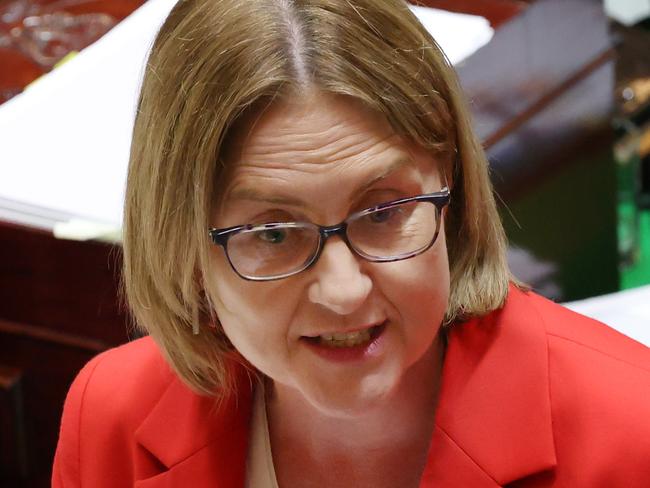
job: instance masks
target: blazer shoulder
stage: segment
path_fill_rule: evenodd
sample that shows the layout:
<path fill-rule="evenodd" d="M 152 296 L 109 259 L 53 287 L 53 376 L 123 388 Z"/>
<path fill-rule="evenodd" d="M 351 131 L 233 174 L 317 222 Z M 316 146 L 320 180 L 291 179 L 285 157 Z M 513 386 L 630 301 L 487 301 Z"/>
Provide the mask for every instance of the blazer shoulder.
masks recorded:
<path fill-rule="evenodd" d="M 600 322 L 581 315 L 532 293 L 522 297 L 540 318 L 545 330 L 548 346 L 549 393 L 553 415 L 553 426 L 558 462 L 557 472 L 559 479 L 572 479 L 570 486 L 599 486 L 607 479 L 607 486 L 646 487 L 650 469 L 647 461 L 650 455 L 650 422 L 647 417 L 650 410 L 650 397 L 639 393 L 650 390 L 650 349 Z"/>
<path fill-rule="evenodd" d="M 66 402 L 78 403 L 87 402 L 98 412 L 102 412 L 104 419 L 111 418 L 111 414 L 118 415 L 122 422 L 132 420 L 138 424 L 142 419 L 142 415 L 148 413 L 169 385 L 176 377 L 164 359 L 158 347 L 150 337 L 145 337 L 101 353 L 84 366 L 71 386 Z"/>
<path fill-rule="evenodd" d="M 132 435 L 176 377 L 163 358 L 158 348 L 151 338 L 145 337 L 101 353 L 89 361 L 82 369 L 72 383 L 65 400 L 53 470 L 53 486 L 78 486 L 84 477 L 80 467 L 84 457 L 95 455 L 103 450 L 113 448 L 110 455 L 114 458 L 118 457 L 120 451 L 125 452 Z"/>
<path fill-rule="evenodd" d="M 539 318 L 547 336 L 560 340 L 573 343 L 582 347 L 587 348 L 604 356 L 624 362 L 633 367 L 644 370 L 650 374 L 650 348 L 619 332 L 606 324 L 580 314 L 532 292 L 523 292 L 518 290 L 514 293 L 516 306 L 522 310 L 533 310 Z"/>

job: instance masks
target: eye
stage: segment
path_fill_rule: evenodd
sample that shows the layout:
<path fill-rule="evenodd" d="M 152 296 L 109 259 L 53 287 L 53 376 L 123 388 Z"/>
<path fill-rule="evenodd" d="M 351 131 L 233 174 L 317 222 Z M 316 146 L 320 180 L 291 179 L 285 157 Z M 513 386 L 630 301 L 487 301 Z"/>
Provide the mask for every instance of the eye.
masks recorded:
<path fill-rule="evenodd" d="M 381 210 L 376 211 L 371 213 L 367 216 L 371 222 L 376 223 L 384 223 L 388 222 L 391 218 L 396 217 L 394 216 L 401 211 L 397 208 L 393 207 L 394 208 L 389 208 Z"/>
<path fill-rule="evenodd" d="M 258 237 L 263 241 L 273 244 L 280 244 L 286 240 L 287 236 L 287 231 L 282 229 L 269 229 L 257 232 Z"/>

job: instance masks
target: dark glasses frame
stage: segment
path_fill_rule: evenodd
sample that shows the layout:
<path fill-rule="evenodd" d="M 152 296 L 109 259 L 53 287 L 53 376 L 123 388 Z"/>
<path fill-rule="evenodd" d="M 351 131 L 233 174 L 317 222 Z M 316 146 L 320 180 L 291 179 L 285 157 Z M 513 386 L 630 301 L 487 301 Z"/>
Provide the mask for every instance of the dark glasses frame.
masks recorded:
<path fill-rule="evenodd" d="M 281 279 L 297 274 L 309 268 L 317 262 L 328 238 L 338 235 L 353 253 L 370 262 L 393 262 L 411 258 L 428 250 L 436 241 L 439 234 L 442 210 L 450 203 L 450 189 L 446 187 L 439 191 L 386 202 L 354 213 L 338 224 L 330 226 L 322 226 L 308 222 L 278 222 L 262 224 L 247 224 L 221 228 L 212 228 L 207 232 L 213 243 L 222 247 L 230 265 L 237 275 L 244 279 L 252 281 L 269 281 Z M 388 209 L 403 204 L 413 202 L 430 202 L 436 207 L 436 230 L 430 243 L 426 246 L 419 250 L 401 255 L 385 257 L 370 256 L 355 247 L 348 238 L 347 232 L 348 222 L 359 218 L 371 213 Z M 283 274 L 266 277 L 258 277 L 245 275 L 239 272 L 231 260 L 228 251 L 228 243 L 229 239 L 241 232 L 254 229 L 261 230 L 272 230 L 281 227 L 312 228 L 318 231 L 319 237 L 318 245 L 313 255 L 305 263 L 302 267 Z"/>

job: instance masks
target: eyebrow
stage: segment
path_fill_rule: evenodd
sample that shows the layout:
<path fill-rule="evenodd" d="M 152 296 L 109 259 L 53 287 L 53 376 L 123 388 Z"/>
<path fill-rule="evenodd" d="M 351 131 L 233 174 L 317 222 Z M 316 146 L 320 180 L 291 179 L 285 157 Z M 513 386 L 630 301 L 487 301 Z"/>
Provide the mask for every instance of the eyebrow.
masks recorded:
<path fill-rule="evenodd" d="M 283 205 L 297 207 L 305 207 L 308 205 L 303 201 L 294 197 L 289 196 L 269 195 L 254 188 L 246 187 L 241 187 L 232 191 L 228 199 L 241 200 L 246 200 Z M 397 160 L 386 166 L 380 174 L 355 189 L 352 195 L 358 195 L 363 193 L 380 181 L 385 179 L 394 173 L 407 166 L 415 167 L 415 163 L 412 158 L 405 157 Z"/>

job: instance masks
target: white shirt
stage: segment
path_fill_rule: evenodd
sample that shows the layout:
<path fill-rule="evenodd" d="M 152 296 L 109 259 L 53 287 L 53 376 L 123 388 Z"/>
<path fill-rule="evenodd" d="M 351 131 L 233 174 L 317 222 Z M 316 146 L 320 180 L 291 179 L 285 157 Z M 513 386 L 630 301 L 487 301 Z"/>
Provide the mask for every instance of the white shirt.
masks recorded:
<path fill-rule="evenodd" d="M 264 385 L 261 381 L 255 389 L 253 401 L 250 438 L 246 468 L 246 488 L 279 488 L 277 482 L 273 463 L 266 410 L 265 395 Z"/>

